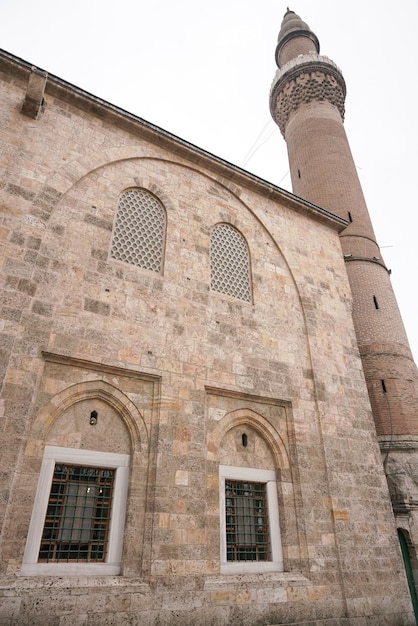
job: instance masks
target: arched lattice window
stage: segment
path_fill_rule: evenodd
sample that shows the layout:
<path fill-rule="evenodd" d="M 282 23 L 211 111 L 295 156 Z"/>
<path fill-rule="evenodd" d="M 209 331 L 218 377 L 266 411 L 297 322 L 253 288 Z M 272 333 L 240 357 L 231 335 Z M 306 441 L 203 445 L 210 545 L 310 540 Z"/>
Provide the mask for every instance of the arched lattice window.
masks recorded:
<path fill-rule="evenodd" d="M 122 193 L 119 200 L 111 248 L 111 257 L 156 272 L 162 272 L 164 243 L 166 220 L 165 211 L 160 201 L 147 191 L 142 189 L 128 189 Z"/>
<path fill-rule="evenodd" d="M 223 223 L 215 226 L 211 232 L 210 245 L 211 289 L 228 295 L 244 301 L 251 302 L 251 289 L 249 252 L 245 239 L 235 228 L 227 224 Z"/>

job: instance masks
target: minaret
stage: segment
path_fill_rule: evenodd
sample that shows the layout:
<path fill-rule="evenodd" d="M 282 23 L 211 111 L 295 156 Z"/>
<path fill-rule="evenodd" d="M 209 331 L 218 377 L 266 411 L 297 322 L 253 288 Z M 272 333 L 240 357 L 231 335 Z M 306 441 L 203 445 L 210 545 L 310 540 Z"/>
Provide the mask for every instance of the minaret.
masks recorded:
<path fill-rule="evenodd" d="M 270 103 L 271 112 L 287 143 L 293 189 L 294 193 L 346 219 L 350 223 L 341 234 L 341 244 L 353 297 L 353 318 L 372 408 L 395 508 L 412 513 L 418 503 L 418 375 L 390 280 L 390 275 L 379 249 L 343 125 L 346 86 L 341 72 L 331 59 L 319 54 L 319 43 L 316 36 L 299 16 L 289 9 L 283 19 L 276 50 L 277 73 L 271 90 Z"/>

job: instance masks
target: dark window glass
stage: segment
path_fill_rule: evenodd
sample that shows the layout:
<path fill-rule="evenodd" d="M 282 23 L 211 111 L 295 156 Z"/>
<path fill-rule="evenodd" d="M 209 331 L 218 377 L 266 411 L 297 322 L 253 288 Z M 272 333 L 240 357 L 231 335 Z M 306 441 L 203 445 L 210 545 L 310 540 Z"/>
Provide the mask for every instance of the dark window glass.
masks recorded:
<path fill-rule="evenodd" d="M 226 479 L 225 484 L 226 512 L 226 537 L 227 561 L 266 561 L 271 560 L 266 493 L 266 485 L 262 483 L 251 483 Z"/>
<path fill-rule="evenodd" d="M 42 562 L 63 562 L 74 561 L 103 562 L 105 558 L 108 540 L 112 497 L 115 470 L 101 468 L 56 464 L 52 482 L 38 560 Z"/>

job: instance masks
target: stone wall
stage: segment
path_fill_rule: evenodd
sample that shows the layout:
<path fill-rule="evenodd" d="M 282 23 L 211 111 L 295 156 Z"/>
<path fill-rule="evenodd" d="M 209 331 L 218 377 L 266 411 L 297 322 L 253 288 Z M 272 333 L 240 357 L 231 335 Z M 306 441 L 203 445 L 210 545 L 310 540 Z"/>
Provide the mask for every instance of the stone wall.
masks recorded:
<path fill-rule="evenodd" d="M 342 223 L 316 208 L 52 78 L 46 84 L 43 109 L 36 120 L 21 113 L 30 68 L 12 58 L 1 59 L 1 193 L 3 374 L 1 480 L 1 616 L 4 624 L 251 624 L 405 625 L 414 623 L 351 316 L 351 297 L 338 236 Z M 28 576 L 21 569 L 42 460 L 46 445 L 130 455 L 130 471 L 120 576 Z M 220 558 L 219 465 L 275 470 L 284 571 L 224 574 Z M 161 274 L 110 258 L 115 214 L 121 192 L 132 187 L 148 190 L 162 203 L 167 218 L 163 270 Z M 210 230 L 218 223 L 230 223 L 246 240 L 250 256 L 252 301 L 247 303 L 210 289 Z M 93 410 L 99 415 L 95 426 L 88 421 Z"/>

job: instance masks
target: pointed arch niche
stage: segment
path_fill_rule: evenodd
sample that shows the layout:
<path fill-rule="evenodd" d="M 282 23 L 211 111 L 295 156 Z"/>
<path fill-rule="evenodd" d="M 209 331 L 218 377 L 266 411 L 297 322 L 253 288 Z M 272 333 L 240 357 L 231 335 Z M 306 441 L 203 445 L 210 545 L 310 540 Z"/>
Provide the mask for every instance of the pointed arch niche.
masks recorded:
<path fill-rule="evenodd" d="M 226 391 L 207 387 L 208 397 L 207 459 L 211 476 L 208 498 L 214 518 L 212 527 L 217 529 L 212 538 L 214 554 L 218 550 L 220 561 L 219 569 L 222 574 L 292 571 L 303 572 L 306 568 L 306 542 L 302 519 L 299 509 L 301 505 L 300 487 L 294 446 L 292 409 L 289 402 Z M 240 545 L 230 547 L 232 532 L 238 536 L 238 530 L 230 527 L 231 509 L 236 503 L 229 496 L 230 490 L 235 484 L 247 486 L 248 482 L 263 486 L 266 509 L 265 516 L 270 535 L 266 541 L 268 556 L 240 555 Z"/>
<path fill-rule="evenodd" d="M 150 463 L 149 442 L 157 378 L 120 368 L 44 353 L 46 363 L 37 402 L 39 407 L 26 446 L 19 479 L 26 491 L 25 506 L 20 508 L 20 516 L 28 525 L 28 540 L 24 554 L 22 571 L 23 575 L 42 575 L 42 569 L 46 570 L 47 575 L 54 574 L 54 564 L 46 566 L 40 563 L 39 546 L 29 547 L 35 536 L 40 541 L 39 523 L 44 524 L 45 512 L 41 522 L 35 520 L 40 500 L 45 509 L 46 496 L 41 491 L 51 486 L 51 477 L 44 483 L 48 465 L 54 467 L 51 459 L 74 466 L 106 467 L 124 467 L 123 471 L 116 470 L 114 500 L 122 510 L 127 500 L 126 513 L 118 516 L 119 534 L 118 542 L 119 562 L 106 570 L 104 566 L 94 567 L 82 563 L 72 564 L 63 573 L 64 566 L 56 567 L 58 575 L 73 575 L 86 574 L 120 574 L 134 576 L 144 575 L 148 556 L 144 540 L 146 533 L 146 498 Z M 122 473 L 124 477 L 124 495 L 116 492 L 119 487 Z M 143 403 L 133 402 L 136 395 Z M 114 550 L 109 539 L 109 553 Z M 114 525 L 112 509 L 111 533 Z"/>

